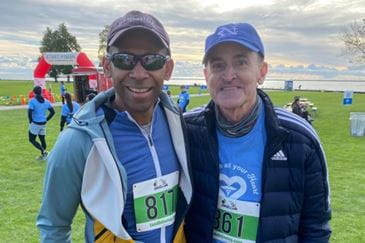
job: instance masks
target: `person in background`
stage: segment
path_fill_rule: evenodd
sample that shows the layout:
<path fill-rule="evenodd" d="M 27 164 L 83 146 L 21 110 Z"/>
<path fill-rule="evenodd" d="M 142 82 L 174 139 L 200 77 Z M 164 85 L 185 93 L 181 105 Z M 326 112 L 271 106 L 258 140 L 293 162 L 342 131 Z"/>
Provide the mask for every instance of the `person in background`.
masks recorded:
<path fill-rule="evenodd" d="M 181 113 L 178 108 L 172 105 L 167 96 L 162 90 L 164 80 L 169 80 L 173 72 L 174 62 L 171 56 L 169 37 L 160 21 L 151 15 L 137 11 L 131 11 L 112 22 L 107 38 L 107 54 L 103 61 L 104 74 L 113 81 L 113 88 L 99 94 L 93 99 L 82 106 L 72 120 L 70 125 L 60 135 L 49 157 L 45 179 L 43 198 L 41 208 L 36 222 L 41 234 L 41 242 L 71 242 L 71 226 L 77 210 L 81 204 L 86 218 L 85 231 L 85 242 L 117 242 L 180 243 L 184 242 L 183 221 L 192 197 L 192 186 L 185 142 L 185 127 Z"/>
<path fill-rule="evenodd" d="M 219 26 L 214 33 L 207 37 L 205 44 L 205 54 L 203 60 L 205 77 L 212 100 L 207 106 L 199 110 L 183 114 L 188 128 L 189 151 L 193 174 L 194 192 L 192 203 L 187 216 L 185 229 L 188 242 L 285 242 L 289 243 L 306 242 L 328 242 L 331 234 L 329 223 L 331 216 L 330 197 L 326 160 L 324 152 L 318 136 L 314 129 L 306 122 L 290 112 L 281 108 L 274 107 L 268 95 L 257 87 L 263 83 L 268 70 L 268 65 L 265 61 L 265 51 L 260 37 L 252 25 L 245 23 L 236 23 Z"/>
<path fill-rule="evenodd" d="M 190 96 L 185 86 L 183 85 L 180 87 L 181 91 L 178 98 L 177 102 L 182 112 L 186 112 L 186 109 L 190 101 Z"/>
<path fill-rule="evenodd" d="M 34 86 L 33 91 L 35 96 L 29 101 L 28 108 L 29 132 L 28 130 L 29 142 L 35 147 L 40 150 L 41 154 L 36 160 L 46 160 L 48 153 L 46 150 L 47 146 L 45 137 L 46 135 L 46 123 L 53 117 L 55 113 L 54 109 L 49 101 L 45 99 L 42 95 L 42 88 L 39 86 Z M 40 143 L 36 141 L 37 135 L 40 141 Z M 46 116 L 47 111 L 50 113 Z"/>
<path fill-rule="evenodd" d="M 297 116 L 302 116 L 302 108 L 300 102 L 300 97 L 296 96 L 295 95 L 294 100 L 291 106 L 292 110 L 293 113 L 299 115 Z"/>
<path fill-rule="evenodd" d="M 175 102 L 172 97 L 171 95 L 171 91 L 169 90 L 167 90 L 166 93 L 172 103 L 175 104 Z"/>
<path fill-rule="evenodd" d="M 80 106 L 77 102 L 73 101 L 72 102 L 72 97 L 70 93 L 66 92 L 64 95 L 66 103 L 62 106 L 61 111 L 61 112 L 60 131 L 62 131 L 66 122 L 67 126 L 68 125 L 71 123 L 72 118 L 75 113 L 79 110 Z"/>
<path fill-rule="evenodd" d="M 307 109 L 307 104 L 301 104 L 300 101 L 300 97 L 296 96 L 295 95 L 294 100 L 291 106 L 292 110 L 293 113 L 296 114 L 304 119 L 310 124 L 312 124 L 312 119 Z"/>
<path fill-rule="evenodd" d="M 64 82 L 65 81 L 60 81 L 60 95 L 62 100 L 62 104 L 65 104 L 65 94 L 67 90 L 65 85 Z"/>
<path fill-rule="evenodd" d="M 86 98 L 86 102 L 91 101 L 97 94 L 93 92 L 91 93 L 89 93 Z"/>

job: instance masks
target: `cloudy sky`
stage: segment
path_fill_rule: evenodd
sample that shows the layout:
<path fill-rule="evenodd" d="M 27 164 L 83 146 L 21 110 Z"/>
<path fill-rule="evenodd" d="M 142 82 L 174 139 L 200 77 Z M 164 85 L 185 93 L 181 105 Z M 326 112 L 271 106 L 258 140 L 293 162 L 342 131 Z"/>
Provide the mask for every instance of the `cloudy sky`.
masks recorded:
<path fill-rule="evenodd" d="M 350 57 L 344 54 L 344 46 L 340 36 L 350 24 L 365 17 L 365 0 L 260 0 L 256 1 L 236 0 L 103 0 L 88 1 L 61 0 L 1 0 L 0 5 L 1 12 L 0 19 L 0 79 L 32 79 L 42 37 L 47 27 L 55 30 L 60 23 L 65 23 L 70 33 L 74 35 L 85 53 L 97 64 L 98 35 L 105 25 L 109 24 L 116 18 L 133 9 L 144 11 L 152 14 L 161 20 L 170 35 L 173 55 L 176 65 L 173 77 L 202 77 L 201 66 L 205 37 L 216 29 L 218 25 L 234 22 L 247 22 L 252 24 L 256 27 L 262 38 L 265 46 L 266 59 L 270 65 L 269 78 L 314 79 L 365 79 L 365 65 L 356 64 L 349 61 Z"/>

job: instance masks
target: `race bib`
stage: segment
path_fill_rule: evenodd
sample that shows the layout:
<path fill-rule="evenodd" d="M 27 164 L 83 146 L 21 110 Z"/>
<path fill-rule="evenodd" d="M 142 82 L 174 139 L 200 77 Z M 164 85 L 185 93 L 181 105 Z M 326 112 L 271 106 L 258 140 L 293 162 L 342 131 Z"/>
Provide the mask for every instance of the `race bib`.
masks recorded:
<path fill-rule="evenodd" d="M 215 239 L 223 242 L 246 243 L 254 243 L 256 240 L 259 218 L 260 207 L 260 203 L 250 202 L 244 201 L 240 201 L 220 196 L 219 198 L 215 221 L 213 237 Z"/>
<path fill-rule="evenodd" d="M 179 171 L 163 176 L 138 183 L 133 185 L 134 208 L 136 221 L 136 228 L 137 232 L 143 232 L 167 226 L 173 224 L 175 219 L 176 206 L 178 189 Z"/>

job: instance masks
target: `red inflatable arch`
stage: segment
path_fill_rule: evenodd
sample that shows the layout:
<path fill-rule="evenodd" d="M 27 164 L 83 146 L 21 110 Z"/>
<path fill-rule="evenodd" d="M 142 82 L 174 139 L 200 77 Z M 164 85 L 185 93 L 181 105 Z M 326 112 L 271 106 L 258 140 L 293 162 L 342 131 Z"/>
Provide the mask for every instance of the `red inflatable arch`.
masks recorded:
<path fill-rule="evenodd" d="M 34 85 L 40 86 L 45 89 L 46 74 L 48 73 L 52 65 L 77 65 L 80 67 L 94 67 L 94 65 L 91 61 L 86 55 L 85 53 L 81 52 L 48 52 L 43 54 L 40 59 L 38 64 L 34 71 Z M 96 74 L 92 75 L 89 75 L 89 81 L 90 87 L 96 86 Z"/>

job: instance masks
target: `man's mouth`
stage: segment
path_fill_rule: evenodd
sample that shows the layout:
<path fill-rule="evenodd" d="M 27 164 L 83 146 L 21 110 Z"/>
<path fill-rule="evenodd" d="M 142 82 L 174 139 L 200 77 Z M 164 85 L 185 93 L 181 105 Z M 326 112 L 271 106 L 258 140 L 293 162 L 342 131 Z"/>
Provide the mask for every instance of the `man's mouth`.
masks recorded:
<path fill-rule="evenodd" d="M 223 91 L 231 91 L 241 88 L 237 86 L 228 86 L 226 87 L 221 87 L 220 90 Z"/>
<path fill-rule="evenodd" d="M 131 92 L 138 93 L 144 93 L 148 92 L 153 88 L 137 88 L 127 87 L 129 91 L 130 90 Z"/>

